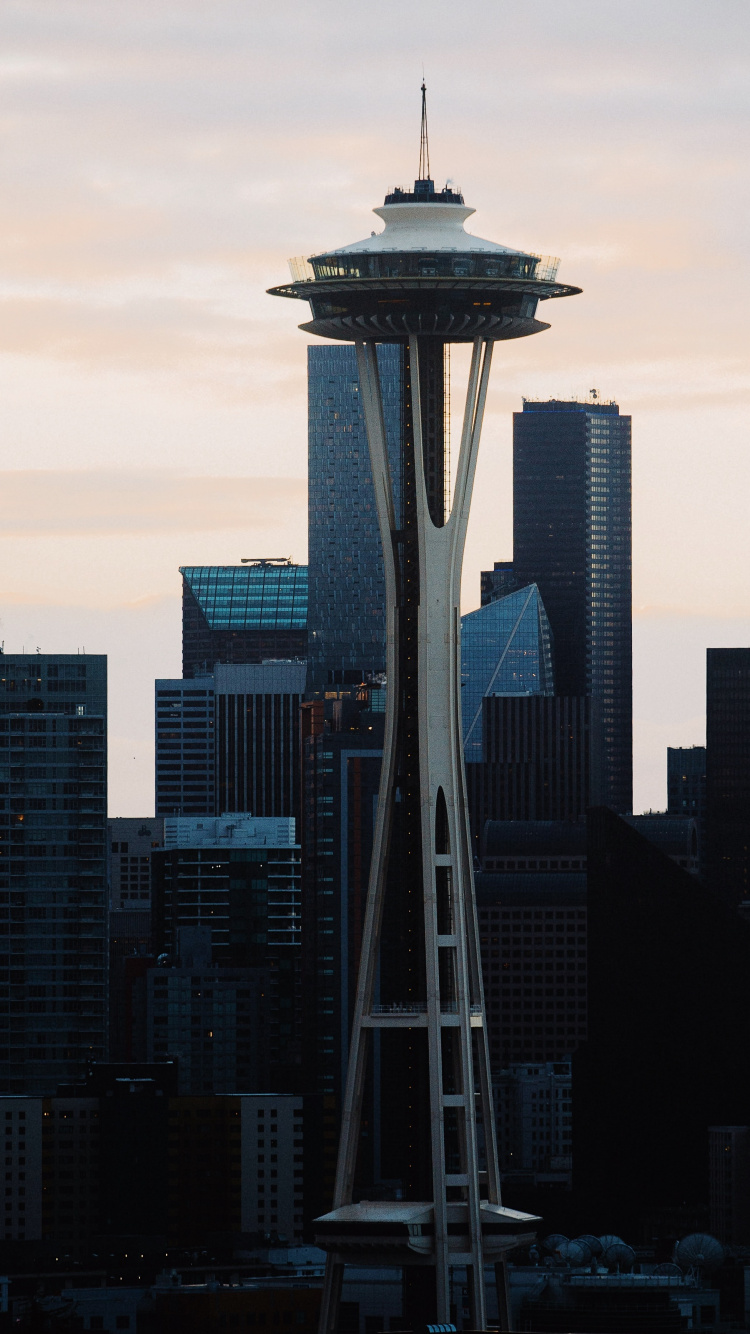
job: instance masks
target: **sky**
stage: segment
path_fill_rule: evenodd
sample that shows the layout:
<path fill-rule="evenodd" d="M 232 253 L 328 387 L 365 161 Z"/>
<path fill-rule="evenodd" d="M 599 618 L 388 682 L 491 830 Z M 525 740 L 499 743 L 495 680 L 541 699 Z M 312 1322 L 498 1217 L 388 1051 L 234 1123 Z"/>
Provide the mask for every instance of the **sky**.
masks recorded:
<path fill-rule="evenodd" d="M 180 674 L 180 564 L 229 563 L 260 554 L 306 556 L 306 336 L 298 331 L 302 310 L 265 294 L 288 276 L 287 258 L 366 237 L 385 191 L 417 174 L 421 71 L 428 83 L 432 170 L 440 186 L 450 178 L 477 211 L 467 229 L 505 244 L 562 257 L 560 278 L 585 290 L 545 312 L 553 327 L 536 338 L 501 344 L 496 352 L 465 561 L 464 610 L 478 605 L 479 570 L 511 555 L 511 429 L 523 396 L 584 396 L 593 387 L 633 416 L 635 810 L 665 806 L 666 746 L 703 743 L 705 646 L 750 644 L 750 362 L 748 358 L 750 15 L 746 0 L 452 0 L 315 1 L 184 0 L 5 0 L 0 10 L 0 524 L 0 637 L 8 651 L 107 652 L 110 660 L 110 806 L 112 815 L 147 815 L 153 808 L 153 678 Z"/>

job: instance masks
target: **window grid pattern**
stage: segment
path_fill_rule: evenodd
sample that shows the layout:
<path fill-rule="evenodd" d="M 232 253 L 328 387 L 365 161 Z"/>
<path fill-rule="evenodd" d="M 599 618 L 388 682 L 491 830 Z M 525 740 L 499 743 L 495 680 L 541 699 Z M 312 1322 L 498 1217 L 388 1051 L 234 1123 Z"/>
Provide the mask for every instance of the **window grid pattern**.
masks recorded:
<path fill-rule="evenodd" d="M 482 729 L 482 701 L 485 695 L 522 695 L 533 694 L 552 695 L 554 691 L 549 623 L 537 588 L 532 585 L 492 602 L 461 618 L 461 655 L 462 669 L 461 696 L 465 759 L 480 762 L 483 758 Z"/>
<path fill-rule="evenodd" d="M 306 566 L 241 565 L 216 567 L 179 567 L 181 572 L 206 619 L 210 629 L 304 630 L 307 623 L 308 571 Z"/>

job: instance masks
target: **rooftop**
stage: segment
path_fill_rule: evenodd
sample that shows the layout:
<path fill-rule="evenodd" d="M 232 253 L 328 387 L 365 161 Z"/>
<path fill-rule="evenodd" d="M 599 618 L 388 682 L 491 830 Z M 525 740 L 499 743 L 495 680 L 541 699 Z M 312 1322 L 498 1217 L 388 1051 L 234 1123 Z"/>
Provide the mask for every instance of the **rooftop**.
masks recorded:
<path fill-rule="evenodd" d="M 187 588 L 195 599 L 211 629 L 305 629 L 307 624 L 308 566 L 264 561 L 235 566 L 179 567 Z"/>

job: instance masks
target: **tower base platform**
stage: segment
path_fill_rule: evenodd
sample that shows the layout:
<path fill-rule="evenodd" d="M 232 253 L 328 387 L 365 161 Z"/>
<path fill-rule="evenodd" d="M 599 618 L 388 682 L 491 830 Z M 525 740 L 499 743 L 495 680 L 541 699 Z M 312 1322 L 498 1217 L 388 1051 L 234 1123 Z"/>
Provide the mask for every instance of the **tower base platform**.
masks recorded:
<path fill-rule="evenodd" d="M 314 1220 L 314 1244 L 329 1253 L 338 1264 L 409 1265 L 435 1265 L 434 1210 L 432 1202 L 396 1201 L 362 1201 L 336 1209 Z M 509 1251 L 533 1241 L 541 1218 L 482 1200 L 480 1210 L 482 1252 L 486 1263 L 499 1262 Z M 456 1200 L 447 1204 L 448 1263 L 456 1266 L 473 1263 L 467 1203 Z"/>

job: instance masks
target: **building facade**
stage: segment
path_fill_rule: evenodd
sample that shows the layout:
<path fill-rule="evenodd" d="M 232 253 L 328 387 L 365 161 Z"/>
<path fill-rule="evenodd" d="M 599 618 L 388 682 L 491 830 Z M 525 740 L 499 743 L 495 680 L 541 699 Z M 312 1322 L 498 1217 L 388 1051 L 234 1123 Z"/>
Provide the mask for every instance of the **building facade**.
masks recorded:
<path fill-rule="evenodd" d="M 309 493 L 308 554 L 309 570 L 309 645 L 310 685 L 315 690 L 356 682 L 385 669 L 385 591 L 382 555 L 354 345 L 313 345 L 308 348 Z M 394 461 L 398 455 L 402 425 L 402 373 L 399 347 L 381 344 L 378 356 L 389 445 Z M 401 476 L 397 468 L 397 489 Z"/>
<path fill-rule="evenodd" d="M 536 1185 L 570 1185 L 572 1158 L 572 1082 L 570 1061 L 510 1064 L 494 1082 L 497 1115 L 498 1149 L 503 1177 L 531 1174 Z"/>
<path fill-rule="evenodd" d="M 464 754 L 466 763 L 480 762 L 485 758 L 482 741 L 483 699 L 489 696 L 554 695 L 551 637 L 548 620 L 536 586 L 532 585 L 491 601 L 461 618 L 461 696 Z"/>
<path fill-rule="evenodd" d="M 157 679 L 155 683 L 155 807 L 157 816 L 192 815 L 215 815 L 215 700 L 213 676 L 203 676 L 190 679 Z"/>
<path fill-rule="evenodd" d="M 307 567 L 298 565 L 287 559 L 256 559 L 237 566 L 180 567 L 183 583 L 183 677 L 188 678 L 210 674 L 216 663 L 258 663 L 271 659 L 305 659 L 307 650 Z"/>
<path fill-rule="evenodd" d="M 153 911 L 155 951 L 179 961 L 182 932 L 204 930 L 210 934 L 211 967 L 234 969 L 267 969 L 270 975 L 267 1009 L 268 1076 L 274 1087 L 287 1092 L 298 1091 L 302 1067 L 301 908 L 300 849 L 295 839 L 294 819 L 256 819 L 246 815 L 201 819 L 165 819 L 165 850 L 153 853 Z M 149 976 L 148 986 L 155 986 L 157 981 Z"/>
<path fill-rule="evenodd" d="M 476 882 L 480 940 L 490 1052 L 493 1077 L 519 1061 L 556 1062 L 567 1060 L 588 1035 L 586 873 L 560 870 L 518 870 L 477 873 Z M 527 854 L 526 862 L 561 862 L 567 844 L 543 831 L 541 838 L 519 840 L 516 851 Z M 532 846 L 536 857 L 527 856 Z"/>
<path fill-rule="evenodd" d="M 724 1244 L 746 1246 L 750 1240 L 750 1126 L 709 1126 L 709 1226 L 711 1234 Z"/>
<path fill-rule="evenodd" d="M 556 691 L 566 696 L 592 696 L 601 711 L 603 801 L 618 812 L 629 812 L 632 802 L 631 418 L 621 415 L 616 403 L 524 400 L 523 412 L 514 414 L 514 575 L 524 584 L 537 583 L 552 627 Z"/>
<path fill-rule="evenodd" d="M 217 665 L 214 672 L 217 806 L 219 811 L 246 812 L 258 817 L 300 816 L 300 706 L 305 690 L 306 666 L 304 662 L 278 661 L 246 665 Z"/>
<path fill-rule="evenodd" d="M 505 597 L 508 593 L 516 591 L 519 586 L 518 579 L 513 569 L 513 561 L 496 561 L 492 570 L 480 572 L 480 605 L 484 607 L 498 598 Z"/>
<path fill-rule="evenodd" d="M 179 956 L 171 966 L 152 967 L 136 982 L 136 1005 L 143 1006 L 145 1043 L 142 1050 L 136 1049 L 135 1056 L 148 1062 L 178 1061 L 178 1092 L 185 1095 L 220 1095 L 257 1091 L 268 1087 L 270 1077 L 268 1052 L 270 977 L 268 969 L 211 967 L 209 940 L 205 958 Z"/>
<path fill-rule="evenodd" d="M 109 895 L 110 909 L 147 909 L 150 905 L 150 858 L 153 849 L 163 846 L 163 819 L 156 817 L 133 818 L 129 817 L 116 817 L 109 820 L 107 826 L 108 835 Z"/>
<path fill-rule="evenodd" d="M 706 795 L 706 875 L 711 886 L 736 905 L 750 901 L 750 648 L 707 649 Z"/>
<path fill-rule="evenodd" d="M 618 1201 L 617 1230 L 623 1236 L 674 1237 L 675 1218 L 706 1218 L 709 1202 L 708 1126 L 744 1124 L 750 1075 L 750 925 L 739 917 L 734 904 L 713 893 L 638 831 L 603 807 L 588 816 L 589 1029 L 587 1042 L 574 1054 L 574 1190 L 594 1232 L 612 1218 L 612 1200 Z"/>
<path fill-rule="evenodd" d="M 304 874 L 303 939 L 306 1041 L 309 1087 L 332 1097 L 339 1116 L 349 1054 L 350 1024 L 354 1001 L 382 756 L 383 710 L 371 708 L 373 702 L 382 707 L 383 690 L 359 691 L 366 699 L 351 699 L 343 688 L 339 698 L 305 704 L 307 736 L 304 741 L 303 762 L 304 790 L 302 837 Z"/>
<path fill-rule="evenodd" d="M 0 948 L 5 994 L 0 999 L 0 1090 L 10 1093 L 50 1093 L 59 1082 L 76 1078 L 88 1060 L 103 1057 L 106 1042 L 107 840 L 107 664 L 104 655 L 0 655 L 0 910 L 5 918 Z"/>
<path fill-rule="evenodd" d="M 48 1098 L 0 1096 L 0 1121 L 6 1137 L 6 1180 L 4 1241 L 51 1242 L 77 1260 L 105 1237 L 136 1242 L 155 1238 L 172 1246 L 226 1245 L 241 1234 L 252 1238 L 275 1237 L 299 1243 L 321 1206 L 322 1144 L 335 1133 L 327 1127 L 324 1101 L 321 1097 L 272 1094 L 218 1096 L 183 1096 L 173 1093 L 175 1070 L 167 1063 L 147 1071 L 135 1066 L 93 1068 L 88 1084 L 77 1092 Z"/>
<path fill-rule="evenodd" d="M 497 696 L 486 697 L 482 702 L 484 761 L 466 765 L 468 805 L 475 850 L 480 849 L 484 825 L 489 820 L 581 820 L 590 804 L 601 799 L 601 731 L 598 706 L 590 697 L 540 696 Z"/>

